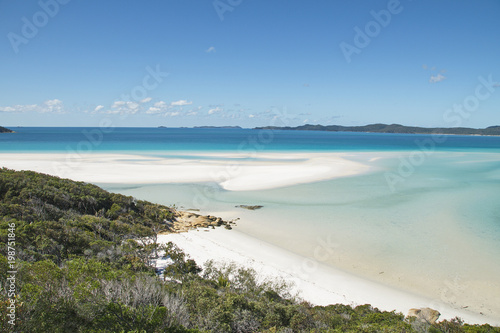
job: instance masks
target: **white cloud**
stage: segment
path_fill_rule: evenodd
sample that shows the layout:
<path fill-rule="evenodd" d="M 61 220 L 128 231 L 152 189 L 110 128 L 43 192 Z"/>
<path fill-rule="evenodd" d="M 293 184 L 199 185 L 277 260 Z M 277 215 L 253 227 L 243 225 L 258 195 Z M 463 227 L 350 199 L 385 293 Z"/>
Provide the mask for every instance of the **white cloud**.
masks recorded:
<path fill-rule="evenodd" d="M 140 106 L 137 102 L 125 101 L 115 101 L 112 105 L 110 110 L 109 111 L 103 113 L 112 114 L 122 114 L 120 115 L 129 114 L 135 114 L 140 110 Z"/>
<path fill-rule="evenodd" d="M 49 113 L 53 113 L 60 114 L 65 113 L 64 108 L 63 102 L 57 99 L 47 100 L 40 104 L 22 105 L 17 105 L 4 107 L 0 107 L 0 112 L 28 112 Z"/>
<path fill-rule="evenodd" d="M 167 103 L 163 101 L 159 101 L 159 102 L 154 103 L 154 107 L 161 108 L 166 108 L 168 107 Z"/>
<path fill-rule="evenodd" d="M 127 107 L 131 110 L 137 111 L 139 108 L 139 104 L 135 102 L 127 102 Z"/>
<path fill-rule="evenodd" d="M 11 107 L 10 106 L 6 107 L 0 107 L 0 112 L 21 112 L 18 110 L 14 107 Z"/>
<path fill-rule="evenodd" d="M 36 104 L 31 104 L 33 105 L 19 105 L 13 106 L 21 112 L 38 111 L 39 111 L 40 107 L 40 106 Z"/>
<path fill-rule="evenodd" d="M 150 107 L 146 112 L 146 114 L 157 114 L 162 112 L 163 111 L 159 108 L 155 107 Z"/>
<path fill-rule="evenodd" d="M 217 108 L 213 108 L 208 111 L 209 116 L 210 115 L 223 111 L 223 109 L 219 107 L 215 107 Z"/>
<path fill-rule="evenodd" d="M 432 75 L 431 76 L 429 80 L 430 83 L 434 83 L 442 81 L 446 79 L 446 77 L 439 73 L 440 74 L 434 75 L 436 76 Z"/>
<path fill-rule="evenodd" d="M 44 102 L 45 105 L 50 106 L 57 106 L 62 105 L 62 101 L 58 100 L 59 99 L 55 99 L 51 100 L 48 100 Z"/>
<path fill-rule="evenodd" d="M 256 117 L 255 116 L 254 114 L 251 114 L 247 117 L 252 118 Z"/>
<path fill-rule="evenodd" d="M 441 69 L 440 68 L 439 73 L 436 66 L 434 66 L 430 67 L 425 64 L 421 67 L 425 70 L 429 70 L 434 72 L 438 72 L 436 75 L 431 75 L 429 81 L 431 83 L 435 83 L 440 82 L 446 79 L 447 78 L 443 75 L 442 74 L 446 73 L 446 69 Z"/>
<path fill-rule="evenodd" d="M 181 100 L 173 102 L 169 105 L 174 106 L 182 106 L 191 105 L 192 103 L 193 102 L 189 102 L 186 100 Z"/>
<path fill-rule="evenodd" d="M 116 101 L 112 104 L 111 108 L 117 108 L 125 105 L 127 103 L 124 101 Z"/>
<path fill-rule="evenodd" d="M 180 115 L 180 112 L 176 111 L 172 112 L 168 112 L 164 115 L 169 116 L 176 116 Z"/>
<path fill-rule="evenodd" d="M 147 103 L 151 101 L 152 99 L 151 97 L 147 97 L 143 99 L 139 102 L 142 103 Z"/>
<path fill-rule="evenodd" d="M 215 47 L 214 46 L 210 46 L 205 52 L 210 53 L 215 53 L 216 51 Z"/>
<path fill-rule="evenodd" d="M 146 112 L 148 114 L 158 114 L 166 112 L 167 110 L 171 108 L 172 107 L 165 102 L 163 101 L 157 101 L 151 108 L 150 106 Z"/>
<path fill-rule="evenodd" d="M 97 112 L 103 109 L 105 107 L 102 105 L 98 105 L 94 110 L 94 112 Z"/>

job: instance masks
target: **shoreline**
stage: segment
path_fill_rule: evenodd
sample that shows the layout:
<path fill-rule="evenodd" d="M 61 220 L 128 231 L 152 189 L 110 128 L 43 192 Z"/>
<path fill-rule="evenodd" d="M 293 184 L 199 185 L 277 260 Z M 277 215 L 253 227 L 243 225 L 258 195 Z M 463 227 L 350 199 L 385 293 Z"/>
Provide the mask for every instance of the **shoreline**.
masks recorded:
<path fill-rule="evenodd" d="M 302 153 L 295 152 L 247 154 L 229 153 L 199 153 L 189 152 L 170 157 L 118 153 L 110 154 L 98 153 L 73 156 L 63 153 L 56 154 L 52 153 L 0 153 L 0 165 L 17 170 L 31 170 L 91 183 L 134 184 L 192 183 L 210 181 L 217 183 L 225 191 L 245 191 L 276 188 L 368 173 L 378 169 L 377 160 L 397 156 L 402 153 L 398 152 Z M 453 307 L 422 296 L 399 290 L 396 286 L 382 284 L 360 276 L 318 262 L 315 272 L 309 272 L 307 264 L 312 264 L 309 259 L 241 232 L 226 235 L 219 239 L 209 239 L 214 235 L 219 235 L 219 230 L 207 232 L 197 229 L 206 237 L 198 237 L 197 242 L 204 244 L 209 241 L 205 252 L 195 248 L 187 252 L 201 265 L 205 260 L 200 261 L 206 253 L 215 258 L 226 258 L 222 253 L 230 253 L 238 261 L 261 263 L 259 272 L 284 273 L 289 279 L 300 282 L 304 298 L 316 304 L 342 303 L 347 304 L 360 304 L 369 303 L 383 310 L 391 311 L 395 309 L 406 315 L 409 308 L 428 307 L 438 310 L 442 315 L 439 319 L 449 319 L 458 316 L 471 323 L 487 323 L 500 326 L 500 319 Z M 225 209 L 219 211 L 212 209 L 204 209 L 202 215 L 211 214 L 227 218 Z M 306 265 L 295 274 L 287 274 L 287 267 L 280 267 L 285 263 L 292 267 Z M 307 177 L 310 170 L 321 170 L 320 177 Z M 192 235 L 199 232 L 195 230 L 184 235 Z M 189 242 L 177 236 L 180 242 Z M 331 167 L 338 162 L 340 168 Z M 276 170 L 269 176 L 268 170 Z M 263 183 L 267 186 L 259 187 Z"/>
<path fill-rule="evenodd" d="M 329 266 L 310 258 L 306 258 L 271 244 L 238 231 L 237 227 L 232 230 L 226 230 L 221 228 L 211 229 L 196 229 L 181 233 L 173 233 L 159 236 L 158 241 L 163 242 L 172 241 L 201 266 L 208 260 L 212 260 L 217 263 L 227 262 L 254 269 L 258 272 L 261 279 L 272 278 L 281 278 L 288 282 L 292 282 L 292 294 L 297 294 L 299 298 L 315 305 L 325 305 L 340 303 L 353 306 L 369 304 L 382 310 L 401 312 L 406 316 L 410 308 L 423 308 L 428 307 L 439 311 L 441 315 L 438 320 L 451 319 L 457 316 L 470 324 L 481 324 L 500 325 L 500 319 L 494 318 L 451 306 L 441 301 L 414 294 L 375 282 Z"/>

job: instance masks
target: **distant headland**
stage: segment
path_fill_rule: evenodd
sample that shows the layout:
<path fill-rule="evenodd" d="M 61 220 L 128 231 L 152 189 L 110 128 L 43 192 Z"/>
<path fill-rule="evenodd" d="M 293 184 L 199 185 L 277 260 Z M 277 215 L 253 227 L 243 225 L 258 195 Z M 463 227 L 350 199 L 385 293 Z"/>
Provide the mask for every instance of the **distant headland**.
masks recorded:
<path fill-rule="evenodd" d="M 196 126 L 192 127 L 179 127 L 182 128 L 186 128 L 203 129 L 242 129 L 242 127 L 238 126 Z M 169 127 L 163 126 L 158 126 L 158 128 L 167 128 Z"/>
<path fill-rule="evenodd" d="M 242 129 L 242 127 L 238 126 L 196 126 L 192 128 L 205 129 Z"/>
<path fill-rule="evenodd" d="M 13 133 L 15 132 L 7 128 L 0 126 L 0 133 Z"/>
<path fill-rule="evenodd" d="M 293 127 L 279 127 L 275 126 L 257 127 L 254 129 L 275 130 L 286 130 L 319 131 L 344 132 L 386 133 L 403 134 L 438 134 L 461 135 L 475 135 L 496 136 L 500 136 L 500 126 L 492 126 L 482 129 L 467 128 L 463 127 L 445 128 L 430 128 L 406 126 L 398 124 L 372 124 L 361 126 L 317 125 L 306 124 L 301 126 Z"/>

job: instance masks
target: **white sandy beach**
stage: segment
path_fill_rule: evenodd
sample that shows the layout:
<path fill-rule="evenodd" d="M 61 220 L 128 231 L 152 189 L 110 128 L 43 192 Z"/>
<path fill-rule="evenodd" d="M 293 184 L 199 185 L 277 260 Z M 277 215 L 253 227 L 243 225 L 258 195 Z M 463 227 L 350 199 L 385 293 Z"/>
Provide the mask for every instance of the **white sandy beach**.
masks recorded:
<path fill-rule="evenodd" d="M 359 153 L 259 153 L 257 157 L 233 153 L 190 153 L 183 156 L 162 157 L 120 154 L 102 154 L 22 153 L 1 153 L 0 166 L 16 170 L 30 170 L 90 183 L 129 184 L 189 183 L 206 182 L 216 183 L 222 188 L 229 191 L 246 191 L 268 189 L 356 175 L 377 169 L 375 161 L 387 154 Z M 203 230 L 162 236 L 163 241 L 171 240 L 188 253 L 200 264 L 210 259 L 218 261 L 227 260 L 252 267 L 264 275 L 282 277 L 295 283 L 296 289 L 304 300 L 320 305 L 339 303 L 356 305 L 368 303 L 383 310 L 407 313 L 409 308 L 430 307 L 442 313 L 441 319 L 448 319 L 459 316 L 467 322 L 500 325 L 500 320 L 448 305 L 439 300 L 425 298 L 371 281 L 300 256 L 240 232 L 236 229 L 229 231 L 220 229 L 207 232 Z"/>
<path fill-rule="evenodd" d="M 305 258 L 270 244 L 237 231 L 238 230 L 213 229 L 203 229 L 193 230 L 187 233 L 162 235 L 158 238 L 161 243 L 171 241 L 187 253 L 200 265 L 211 259 L 217 262 L 233 262 L 238 265 L 255 269 L 264 278 L 282 278 L 293 283 L 293 292 L 298 294 L 300 298 L 316 305 L 326 305 L 338 303 L 347 304 L 354 306 L 358 305 L 369 304 L 382 310 L 401 312 L 406 315 L 409 309 L 428 307 L 438 310 L 441 314 L 440 320 L 453 318 L 459 315 L 466 323 L 500 325 L 500 320 L 481 315 L 462 309 L 454 308 L 437 299 L 430 299 L 389 287 L 342 271 L 325 265 L 311 258 Z"/>
<path fill-rule="evenodd" d="M 343 177 L 366 172 L 371 168 L 366 165 L 343 158 L 341 153 L 258 153 L 259 160 L 249 160 L 250 155 L 227 153 L 195 153 L 188 155 L 189 159 L 175 157 L 169 158 L 120 154 L 85 154 L 37 153 L 15 154 L 0 154 L 0 166 L 16 170 L 30 170 L 92 183 L 120 183 L 139 184 L 213 182 L 218 183 L 223 189 L 233 191 L 259 190 Z"/>

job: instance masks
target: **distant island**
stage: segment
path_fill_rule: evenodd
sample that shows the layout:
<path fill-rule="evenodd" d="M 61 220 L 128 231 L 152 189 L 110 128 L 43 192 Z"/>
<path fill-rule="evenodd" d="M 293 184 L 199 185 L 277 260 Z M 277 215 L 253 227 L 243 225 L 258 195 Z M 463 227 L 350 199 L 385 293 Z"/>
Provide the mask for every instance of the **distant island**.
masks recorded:
<path fill-rule="evenodd" d="M 0 126 L 0 133 L 13 133 L 15 132 L 11 130 L 4 127 Z"/>
<path fill-rule="evenodd" d="M 242 129 L 242 127 L 238 126 L 196 126 L 192 128 L 203 129 Z"/>
<path fill-rule="evenodd" d="M 238 126 L 195 126 L 193 127 L 178 127 L 180 128 L 187 129 L 185 128 L 203 129 L 242 129 L 242 127 Z M 158 128 L 167 128 L 169 127 L 163 126 L 158 126 Z"/>
<path fill-rule="evenodd" d="M 325 126 L 321 125 L 315 125 L 307 124 L 302 126 L 292 127 L 279 127 L 275 126 L 257 127 L 254 129 L 277 130 L 292 130 L 315 131 L 348 132 L 384 133 L 411 134 L 439 134 L 462 135 L 477 135 L 500 136 L 500 126 L 492 126 L 482 129 L 467 128 L 463 127 L 445 128 L 430 128 L 406 126 L 398 124 L 371 124 L 363 126 L 351 126 L 329 125 Z"/>

